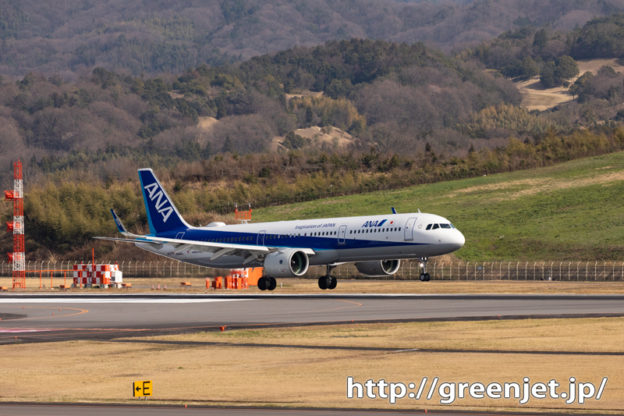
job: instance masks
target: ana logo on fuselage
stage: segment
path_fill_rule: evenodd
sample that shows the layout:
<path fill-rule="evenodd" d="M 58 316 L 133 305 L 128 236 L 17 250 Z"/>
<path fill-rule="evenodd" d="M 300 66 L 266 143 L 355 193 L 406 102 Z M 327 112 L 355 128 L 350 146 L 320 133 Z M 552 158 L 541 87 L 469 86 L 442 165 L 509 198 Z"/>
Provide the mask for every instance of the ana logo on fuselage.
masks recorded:
<path fill-rule="evenodd" d="M 153 183 L 151 184 L 147 185 L 143 188 L 147 190 L 150 201 L 154 203 L 155 208 L 162 216 L 163 221 L 165 224 L 173 211 L 172 205 L 168 204 L 168 200 L 165 196 L 163 192 L 159 187 L 157 183 Z"/>
<path fill-rule="evenodd" d="M 366 221 L 363 226 L 364 227 L 380 227 L 384 225 L 387 220 L 385 219 L 381 220 L 369 221 Z"/>

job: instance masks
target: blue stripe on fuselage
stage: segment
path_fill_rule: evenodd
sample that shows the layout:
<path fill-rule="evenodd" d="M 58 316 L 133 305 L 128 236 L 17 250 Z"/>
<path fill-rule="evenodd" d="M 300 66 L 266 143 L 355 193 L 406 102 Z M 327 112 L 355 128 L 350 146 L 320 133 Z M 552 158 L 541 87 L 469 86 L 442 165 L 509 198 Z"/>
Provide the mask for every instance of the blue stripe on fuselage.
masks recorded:
<path fill-rule="evenodd" d="M 345 238 L 343 243 L 339 243 L 338 236 L 326 237 L 277 235 L 279 234 L 266 233 L 264 236 L 264 242 L 263 246 L 276 247 L 309 248 L 315 250 L 372 248 L 377 247 L 384 247 L 418 245 L 424 245 L 427 243 L 420 243 L 401 241 L 362 240 L 350 238 Z M 253 233 L 191 229 L 187 229 L 183 238 L 185 240 L 192 240 L 206 242 L 212 242 L 232 244 L 253 245 L 259 246 L 258 241 L 259 233 Z M 170 238 L 175 239 L 180 231 L 168 233 L 159 233 L 158 237 Z"/>

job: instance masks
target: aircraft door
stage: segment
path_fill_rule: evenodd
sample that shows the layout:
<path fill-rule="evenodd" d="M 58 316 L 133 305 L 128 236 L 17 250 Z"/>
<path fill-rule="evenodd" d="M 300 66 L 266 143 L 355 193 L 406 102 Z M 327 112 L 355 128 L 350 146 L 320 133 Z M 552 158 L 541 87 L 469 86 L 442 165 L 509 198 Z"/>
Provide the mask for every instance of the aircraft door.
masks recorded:
<path fill-rule="evenodd" d="M 339 227 L 338 238 L 338 244 L 342 245 L 345 244 L 346 234 L 347 229 L 347 225 L 342 225 Z"/>
<path fill-rule="evenodd" d="M 404 237 L 405 241 L 412 241 L 414 238 L 414 228 L 417 217 L 412 217 L 414 218 L 409 218 L 405 226 L 404 231 Z"/>
<path fill-rule="evenodd" d="M 257 245 L 262 246 L 264 246 L 265 242 L 265 240 L 266 230 L 260 230 L 257 237 Z"/>

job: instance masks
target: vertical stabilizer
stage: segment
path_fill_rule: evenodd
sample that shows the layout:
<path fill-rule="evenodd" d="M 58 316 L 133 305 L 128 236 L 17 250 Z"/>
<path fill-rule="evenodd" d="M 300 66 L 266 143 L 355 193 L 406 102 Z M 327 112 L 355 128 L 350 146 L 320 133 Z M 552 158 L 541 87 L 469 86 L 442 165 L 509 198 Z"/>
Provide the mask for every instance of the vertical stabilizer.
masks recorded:
<path fill-rule="evenodd" d="M 161 233 L 182 229 L 191 228 L 181 216 L 172 201 L 163 188 L 151 169 L 140 169 L 138 170 L 150 231 L 154 235 Z"/>

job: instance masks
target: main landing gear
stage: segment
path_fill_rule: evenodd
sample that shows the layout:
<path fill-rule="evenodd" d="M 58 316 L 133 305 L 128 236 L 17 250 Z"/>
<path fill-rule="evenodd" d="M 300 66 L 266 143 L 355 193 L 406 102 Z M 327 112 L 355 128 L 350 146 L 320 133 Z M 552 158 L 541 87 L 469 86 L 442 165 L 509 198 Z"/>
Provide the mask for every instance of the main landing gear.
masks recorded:
<path fill-rule="evenodd" d="M 327 271 L 325 276 L 321 276 L 318 280 L 318 284 L 320 289 L 324 290 L 328 289 L 332 290 L 336 288 L 337 284 L 337 278 L 330 275 L 331 271 L 333 267 L 329 265 L 327 265 Z"/>
<path fill-rule="evenodd" d="M 426 272 L 426 264 L 428 259 L 427 257 L 423 257 L 421 258 L 420 259 L 420 267 L 421 271 L 420 276 L 420 281 L 430 281 L 431 278 L 429 273 Z"/>
<path fill-rule="evenodd" d="M 276 287 L 276 279 L 272 277 L 261 277 L 258 281 L 257 286 L 258 284 L 258 288 L 262 291 L 267 290 L 271 291 L 275 289 Z"/>

